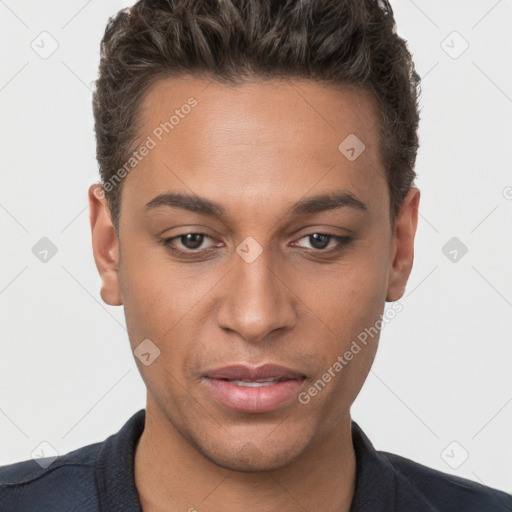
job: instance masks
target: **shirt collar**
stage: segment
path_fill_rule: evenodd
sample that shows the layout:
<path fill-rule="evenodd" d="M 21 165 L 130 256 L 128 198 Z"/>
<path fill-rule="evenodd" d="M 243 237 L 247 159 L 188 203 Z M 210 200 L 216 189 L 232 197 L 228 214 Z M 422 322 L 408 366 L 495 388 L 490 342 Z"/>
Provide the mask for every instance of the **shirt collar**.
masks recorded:
<path fill-rule="evenodd" d="M 106 439 L 98 455 L 96 474 L 96 481 L 102 510 L 110 512 L 142 512 L 134 477 L 134 458 L 136 445 L 143 431 L 145 422 L 145 408 L 135 413 L 123 426 L 120 431 Z M 356 486 L 350 512 L 388 512 L 395 509 L 396 484 L 394 474 L 387 459 L 377 452 L 368 438 L 353 419 L 351 425 L 353 443 L 356 457 Z"/>
<path fill-rule="evenodd" d="M 134 468 L 134 458 L 136 445 L 144 429 L 145 419 L 145 408 L 137 412 L 126 422 L 118 433 L 112 435 L 106 439 L 98 455 L 96 474 L 96 483 L 98 490 L 101 509 L 106 512 L 142 512 L 137 490 L 135 485 Z"/>
<path fill-rule="evenodd" d="M 356 458 L 356 486 L 350 512 L 364 512 L 368 511 L 377 512 L 387 512 L 395 510 L 396 506 L 395 500 L 396 492 L 396 485 L 395 474 L 386 458 L 377 452 L 371 442 L 356 422 L 352 419 L 352 437 Z"/>

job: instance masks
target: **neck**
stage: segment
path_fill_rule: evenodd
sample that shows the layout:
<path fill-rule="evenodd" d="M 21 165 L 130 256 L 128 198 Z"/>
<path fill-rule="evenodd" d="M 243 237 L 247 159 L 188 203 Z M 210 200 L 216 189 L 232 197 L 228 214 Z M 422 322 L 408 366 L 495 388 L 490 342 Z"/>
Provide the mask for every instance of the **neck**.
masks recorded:
<path fill-rule="evenodd" d="M 248 511 L 293 512 L 300 510 L 321 510 L 327 512 L 348 512 L 354 495 L 356 471 L 355 454 L 352 443 L 350 416 L 344 417 L 330 434 L 285 467 L 273 471 L 251 472 L 232 471 L 211 462 L 182 436 L 154 405 L 148 401 L 145 427 L 135 450 L 135 483 L 144 512 L 179 511 L 199 512 L 206 510 L 213 512 L 234 512 L 243 509 Z"/>

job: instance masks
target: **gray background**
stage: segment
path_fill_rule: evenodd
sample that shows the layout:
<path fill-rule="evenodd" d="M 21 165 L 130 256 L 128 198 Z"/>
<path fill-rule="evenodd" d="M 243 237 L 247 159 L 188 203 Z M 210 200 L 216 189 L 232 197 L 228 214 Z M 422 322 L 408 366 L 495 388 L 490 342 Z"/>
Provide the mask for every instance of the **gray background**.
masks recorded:
<path fill-rule="evenodd" d="M 382 331 L 380 349 L 372 371 L 353 409 L 353 415 L 377 448 L 394 452 L 435 468 L 512 492 L 512 387 L 511 383 L 512 281 L 511 261 L 512 177 L 510 172 L 512 109 L 512 0 L 397 0 L 392 2 L 400 34 L 407 39 L 423 82 L 421 140 L 417 169 L 422 196 L 414 267 L 399 315 Z M 102 439 L 117 431 L 130 415 L 145 405 L 145 389 L 130 351 L 122 309 L 105 305 L 99 296 L 100 280 L 93 261 L 88 214 L 87 187 L 98 179 L 90 94 L 99 59 L 99 44 L 108 17 L 131 3 L 118 0 L 58 1 L 0 0 L 0 184 L 0 227 L 2 254 L 0 273 L 0 465 L 52 452 L 47 443 L 59 454 Z M 36 254 L 49 244 L 41 238 L 47 237 L 58 251 L 44 262 Z"/>

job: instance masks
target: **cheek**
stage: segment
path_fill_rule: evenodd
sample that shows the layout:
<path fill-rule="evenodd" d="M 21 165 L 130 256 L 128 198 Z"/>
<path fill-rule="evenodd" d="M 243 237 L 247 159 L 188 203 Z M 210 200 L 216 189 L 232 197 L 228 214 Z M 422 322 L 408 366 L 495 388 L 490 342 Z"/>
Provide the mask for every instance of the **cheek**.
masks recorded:
<path fill-rule="evenodd" d="M 178 394 L 182 386 L 176 386 L 175 375 L 181 373 L 176 371 L 186 357 L 187 339 L 186 334 L 187 315 L 199 299 L 200 290 L 193 286 L 187 286 L 178 281 L 176 269 L 171 273 L 169 262 L 157 261 L 148 252 L 147 257 L 136 254 L 124 254 L 120 268 L 120 287 L 122 295 L 128 335 L 132 351 L 141 376 L 154 400 L 163 403 L 174 403 L 174 395 L 169 391 L 174 389 L 174 394 Z M 149 347 L 150 354 L 159 354 L 147 364 L 142 356 L 138 359 L 137 352 L 143 353 L 139 347 Z M 140 345 L 146 339 L 150 339 L 152 344 Z"/>
<path fill-rule="evenodd" d="M 347 272 L 341 277 L 327 280 L 324 294 L 316 293 L 315 313 L 321 320 L 321 325 L 328 327 L 322 330 L 326 336 L 318 336 L 315 350 L 318 363 L 318 372 L 311 381 L 303 396 L 304 404 L 306 400 L 313 410 L 324 419 L 326 425 L 336 423 L 350 408 L 360 391 L 367 377 L 376 354 L 380 332 L 375 326 L 379 324 L 384 307 L 385 297 L 385 281 L 379 269 L 362 265 L 361 271 Z M 315 319 L 311 318 L 312 323 L 320 323 Z"/>
<path fill-rule="evenodd" d="M 131 248 L 123 253 L 119 270 L 119 281 L 129 335 L 132 344 L 141 339 L 147 338 L 154 339 L 156 343 L 170 330 L 194 303 L 194 289 L 183 285 L 177 281 L 178 272 L 170 272 L 171 266 L 161 258 L 154 258 L 155 249 L 150 250 L 139 247 L 137 249 Z"/>
<path fill-rule="evenodd" d="M 319 372 L 315 377 L 332 382 L 328 385 L 332 393 L 342 397 L 343 404 L 339 404 L 341 410 L 355 398 L 366 378 L 376 353 L 380 331 L 374 327 L 379 325 L 384 308 L 387 285 L 387 271 L 388 265 L 386 241 L 382 243 L 373 243 L 372 247 L 362 247 L 336 265 L 318 267 L 314 274 L 309 274 L 308 279 L 297 279 L 295 286 L 307 307 L 304 311 L 303 325 L 306 331 L 316 334 L 315 350 Z M 320 399 L 318 405 L 327 403 Z M 324 393 L 324 400 L 331 393 Z M 324 374 L 329 371 L 333 377 Z"/>
<path fill-rule="evenodd" d="M 191 322 L 194 326 L 192 330 L 211 312 L 205 310 L 204 306 L 210 293 L 223 274 L 215 271 L 196 272 L 198 267 L 179 265 L 169 260 L 162 249 L 153 247 L 144 249 L 139 245 L 138 249 L 123 255 L 119 272 L 119 279 L 129 337 L 133 349 L 144 339 L 149 338 L 158 346 L 164 359 L 171 363 L 170 359 L 179 360 L 186 349 L 191 350 L 193 345 L 200 341 L 199 337 L 191 334 Z"/>
<path fill-rule="evenodd" d="M 349 336 L 357 335 L 358 331 L 374 323 L 383 309 L 387 290 L 388 270 L 385 249 L 373 248 L 372 250 L 355 252 L 352 258 L 348 258 L 335 265 L 317 267 L 314 272 L 310 272 L 306 280 L 302 274 L 295 282 L 295 288 L 306 305 L 317 318 L 333 333 L 345 339 Z"/>

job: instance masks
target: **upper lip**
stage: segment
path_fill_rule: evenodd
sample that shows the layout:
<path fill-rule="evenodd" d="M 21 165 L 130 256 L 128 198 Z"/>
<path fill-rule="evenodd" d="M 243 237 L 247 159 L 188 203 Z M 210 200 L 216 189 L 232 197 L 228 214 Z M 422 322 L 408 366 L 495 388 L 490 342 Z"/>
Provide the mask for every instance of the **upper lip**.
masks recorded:
<path fill-rule="evenodd" d="M 251 366 L 240 364 L 235 364 L 211 370 L 206 372 L 205 376 L 212 379 L 249 380 L 255 380 L 271 378 L 292 379 L 303 378 L 306 376 L 302 373 L 283 366 L 272 364 L 266 364 L 259 366 Z"/>

